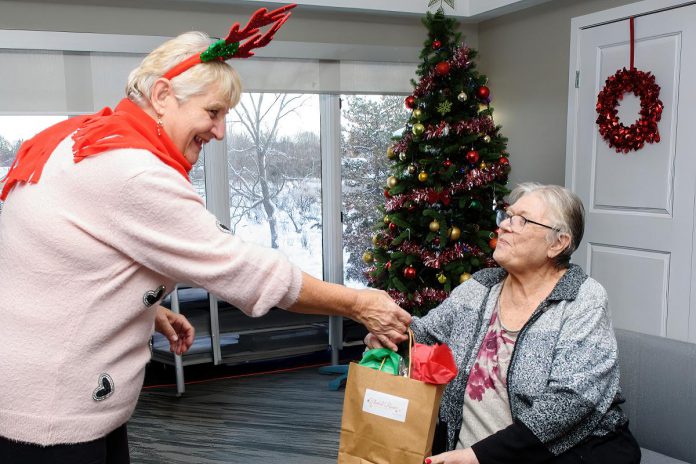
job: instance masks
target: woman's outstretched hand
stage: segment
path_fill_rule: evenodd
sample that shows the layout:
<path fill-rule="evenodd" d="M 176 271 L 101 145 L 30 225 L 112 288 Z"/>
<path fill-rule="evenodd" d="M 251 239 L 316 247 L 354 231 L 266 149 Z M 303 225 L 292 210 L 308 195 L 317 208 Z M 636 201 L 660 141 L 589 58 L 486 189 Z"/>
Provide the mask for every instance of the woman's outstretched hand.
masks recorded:
<path fill-rule="evenodd" d="M 475 454 L 471 448 L 467 448 L 465 449 L 459 449 L 435 455 L 425 459 L 425 464 L 480 464 Z"/>
<path fill-rule="evenodd" d="M 356 319 L 366 327 L 375 339 L 375 344 L 382 346 L 397 351 L 397 344 L 407 340 L 407 328 L 411 321 L 411 315 L 396 304 L 385 291 L 371 289 L 359 290 L 356 305 L 357 309 Z"/>

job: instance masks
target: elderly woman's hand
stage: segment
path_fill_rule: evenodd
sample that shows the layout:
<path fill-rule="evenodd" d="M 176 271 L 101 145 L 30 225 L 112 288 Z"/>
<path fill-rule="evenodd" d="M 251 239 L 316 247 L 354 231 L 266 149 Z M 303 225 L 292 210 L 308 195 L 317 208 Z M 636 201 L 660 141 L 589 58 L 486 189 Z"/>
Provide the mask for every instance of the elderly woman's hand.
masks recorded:
<path fill-rule="evenodd" d="M 359 290 L 356 305 L 358 309 L 358 319 L 370 332 L 375 339 L 374 344 L 397 351 L 397 344 L 407 340 L 406 332 L 411 320 L 411 315 L 398 306 L 389 296 L 386 292 L 372 289 Z"/>
<path fill-rule="evenodd" d="M 159 332 L 169 340 L 171 352 L 180 355 L 186 352 L 192 345 L 194 340 L 195 330 L 186 317 L 161 306 L 158 306 L 155 321 L 155 330 Z"/>
<path fill-rule="evenodd" d="M 465 449 L 460 449 L 439 454 L 425 459 L 425 464 L 480 464 L 475 454 L 471 448 L 467 448 Z"/>
<path fill-rule="evenodd" d="M 384 347 L 380 342 L 378 338 L 374 334 L 370 333 L 368 333 L 364 339 L 364 343 L 368 349 L 373 349 L 382 348 Z"/>

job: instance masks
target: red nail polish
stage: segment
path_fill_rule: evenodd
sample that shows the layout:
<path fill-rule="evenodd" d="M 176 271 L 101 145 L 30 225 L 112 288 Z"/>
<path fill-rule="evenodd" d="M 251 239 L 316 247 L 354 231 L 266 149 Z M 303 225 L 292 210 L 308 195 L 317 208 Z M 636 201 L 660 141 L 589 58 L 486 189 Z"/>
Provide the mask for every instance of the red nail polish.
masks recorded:
<path fill-rule="evenodd" d="M 425 460 L 425 464 L 431 464 L 431 462 L 432 462 L 430 458 L 426 458 Z"/>

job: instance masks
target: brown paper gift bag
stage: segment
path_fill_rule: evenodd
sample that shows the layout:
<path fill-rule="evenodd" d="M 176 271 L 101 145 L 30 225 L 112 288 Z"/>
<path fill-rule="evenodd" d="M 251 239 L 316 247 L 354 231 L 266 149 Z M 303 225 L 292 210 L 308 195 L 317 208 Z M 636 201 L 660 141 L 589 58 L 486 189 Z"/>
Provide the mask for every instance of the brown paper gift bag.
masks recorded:
<path fill-rule="evenodd" d="M 425 457 L 430 456 L 441 396 L 445 386 L 429 384 L 401 376 L 397 376 L 351 363 L 349 369 L 344 400 L 338 459 L 338 464 L 423 464 Z"/>

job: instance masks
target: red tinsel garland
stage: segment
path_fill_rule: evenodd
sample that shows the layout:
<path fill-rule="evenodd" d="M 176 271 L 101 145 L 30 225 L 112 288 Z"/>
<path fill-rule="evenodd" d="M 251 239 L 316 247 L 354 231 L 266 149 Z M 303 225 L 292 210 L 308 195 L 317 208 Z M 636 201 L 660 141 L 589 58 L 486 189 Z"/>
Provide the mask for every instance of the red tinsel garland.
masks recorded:
<path fill-rule="evenodd" d="M 445 62 L 449 64 L 450 70 L 459 69 L 465 69 L 471 64 L 469 57 L 470 49 L 465 46 L 461 46 L 454 50 L 452 58 Z M 427 94 L 431 92 L 433 88 L 435 80 L 440 77 L 437 73 L 434 66 L 427 75 L 422 78 L 416 87 L 412 95 L 417 98 Z"/>
<path fill-rule="evenodd" d="M 422 306 L 424 302 L 439 304 L 449 296 L 449 293 L 444 291 L 427 287 L 415 291 L 410 299 L 406 293 L 391 289 L 386 291 L 394 301 L 401 307 L 406 310 L 411 310 L 419 306 Z"/>
<path fill-rule="evenodd" d="M 428 125 L 424 132 L 425 139 L 428 140 L 435 138 L 445 137 L 451 132 L 457 135 L 479 133 L 488 133 L 494 130 L 495 126 L 491 117 L 489 116 L 485 116 L 458 122 L 451 126 L 444 121 L 442 121 L 436 125 Z"/>
<path fill-rule="evenodd" d="M 408 148 L 412 141 L 412 132 L 407 132 L 409 133 L 404 134 L 402 138 L 392 147 L 393 152 L 397 154 L 406 152 Z"/>
<path fill-rule="evenodd" d="M 385 203 L 385 208 L 386 212 L 391 212 L 403 208 L 407 203 L 418 204 L 434 204 L 441 201 L 444 204 L 448 204 L 451 197 L 458 193 L 468 191 L 489 183 L 497 179 L 505 179 L 509 171 L 509 166 L 501 163 L 496 163 L 484 169 L 474 168 L 467 172 L 465 178 L 452 184 L 446 190 L 438 191 L 431 187 L 420 189 L 415 189 L 411 193 L 405 194 L 394 195 L 387 199 Z"/>
<path fill-rule="evenodd" d="M 485 253 L 479 248 L 475 246 L 462 243 L 456 243 L 452 248 L 448 248 L 442 251 L 432 251 L 413 242 L 404 241 L 398 249 L 405 253 L 418 256 L 426 267 L 436 269 L 440 269 L 447 264 L 468 255 L 476 256 L 480 258 L 486 258 Z"/>
<path fill-rule="evenodd" d="M 631 150 L 640 150 L 646 142 L 652 143 L 661 141 L 657 124 L 661 117 L 663 105 L 659 98 L 660 87 L 656 84 L 654 75 L 635 69 L 629 69 L 623 68 L 607 79 L 604 88 L 599 92 L 596 107 L 598 115 L 596 122 L 599 127 L 599 132 L 608 143 L 610 147 L 614 147 L 617 152 L 627 153 Z M 619 119 L 617 108 L 619 102 L 628 91 L 640 98 L 641 103 L 640 118 L 627 128 Z"/>

